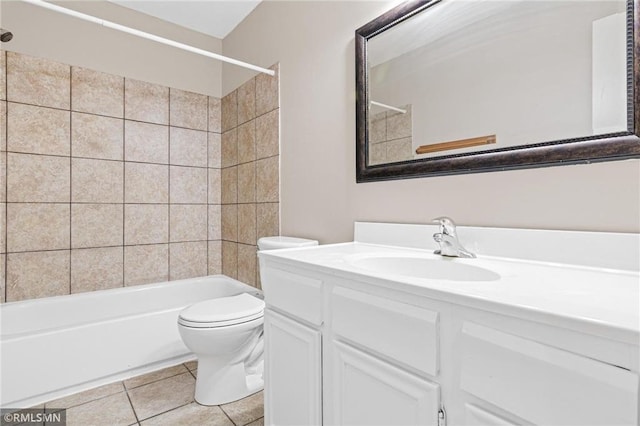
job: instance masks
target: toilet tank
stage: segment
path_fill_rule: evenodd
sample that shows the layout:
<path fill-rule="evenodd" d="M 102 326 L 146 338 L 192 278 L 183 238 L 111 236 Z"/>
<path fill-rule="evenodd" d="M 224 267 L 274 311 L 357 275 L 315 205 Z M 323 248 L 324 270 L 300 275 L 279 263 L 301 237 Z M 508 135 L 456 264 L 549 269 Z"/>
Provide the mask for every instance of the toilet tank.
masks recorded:
<path fill-rule="evenodd" d="M 301 247 L 314 246 L 318 245 L 318 241 L 314 240 L 299 238 L 283 236 L 274 236 L 270 237 L 263 237 L 258 240 L 258 249 L 262 251 L 263 250 L 269 250 L 289 248 L 297 248 Z"/>

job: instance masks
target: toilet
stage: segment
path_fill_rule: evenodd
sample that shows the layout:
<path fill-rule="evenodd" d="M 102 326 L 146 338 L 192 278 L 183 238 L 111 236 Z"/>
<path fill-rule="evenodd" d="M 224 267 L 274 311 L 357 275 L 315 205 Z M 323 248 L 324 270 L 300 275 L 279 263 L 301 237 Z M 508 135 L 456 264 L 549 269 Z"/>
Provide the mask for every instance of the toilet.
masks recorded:
<path fill-rule="evenodd" d="M 260 291 L 257 290 L 236 295 L 203 301 L 187 307 L 180 312 L 178 318 L 178 329 L 184 343 L 198 358 L 195 400 L 202 405 L 220 405 L 241 399 L 263 389 L 263 328 L 265 304 Z M 268 250 L 318 245 L 318 241 L 289 237 L 278 236 L 260 238 L 258 242 L 258 250 Z"/>

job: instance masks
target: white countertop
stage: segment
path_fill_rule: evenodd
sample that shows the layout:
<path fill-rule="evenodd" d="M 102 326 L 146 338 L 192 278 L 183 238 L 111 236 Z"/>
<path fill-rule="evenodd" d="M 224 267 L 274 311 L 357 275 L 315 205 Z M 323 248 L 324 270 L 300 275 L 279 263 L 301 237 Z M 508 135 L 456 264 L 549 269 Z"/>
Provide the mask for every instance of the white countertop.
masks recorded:
<path fill-rule="evenodd" d="M 479 256 L 475 259 L 443 258 L 428 250 L 353 242 L 297 249 L 278 250 L 258 253 L 267 262 L 284 263 L 385 287 L 513 316 L 602 336 L 637 345 L 640 339 L 640 276 L 638 272 L 489 256 Z M 378 255 L 422 257 L 439 261 L 464 263 L 485 268 L 498 273 L 501 279 L 493 281 L 458 281 L 423 279 L 400 275 L 376 273 L 355 266 L 347 260 L 356 256 Z"/>

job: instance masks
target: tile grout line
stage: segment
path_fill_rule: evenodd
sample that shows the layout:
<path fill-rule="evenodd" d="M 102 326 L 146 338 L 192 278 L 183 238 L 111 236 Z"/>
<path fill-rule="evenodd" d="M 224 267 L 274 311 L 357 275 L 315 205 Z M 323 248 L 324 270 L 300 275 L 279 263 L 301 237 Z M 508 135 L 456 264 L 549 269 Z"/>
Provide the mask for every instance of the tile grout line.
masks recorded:
<path fill-rule="evenodd" d="M 124 381 L 122 381 L 123 388 L 128 400 L 132 411 L 136 420 L 136 424 L 140 424 L 140 420 L 136 411 L 133 403 L 129 394 L 128 390 L 124 384 Z"/>

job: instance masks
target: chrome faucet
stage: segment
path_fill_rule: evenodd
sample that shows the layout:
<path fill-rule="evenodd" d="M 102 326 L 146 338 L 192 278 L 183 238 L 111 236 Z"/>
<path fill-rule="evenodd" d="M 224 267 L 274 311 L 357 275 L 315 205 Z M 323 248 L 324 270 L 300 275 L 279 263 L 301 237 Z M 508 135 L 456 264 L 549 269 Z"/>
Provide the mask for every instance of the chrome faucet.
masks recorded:
<path fill-rule="evenodd" d="M 451 257 L 475 258 L 476 255 L 465 249 L 458 240 L 456 229 L 456 226 L 452 219 L 445 217 L 439 217 L 432 220 L 434 223 L 438 223 L 440 226 L 440 232 L 434 234 L 433 237 L 435 241 L 439 244 L 440 250 L 434 251 L 434 254 Z"/>

